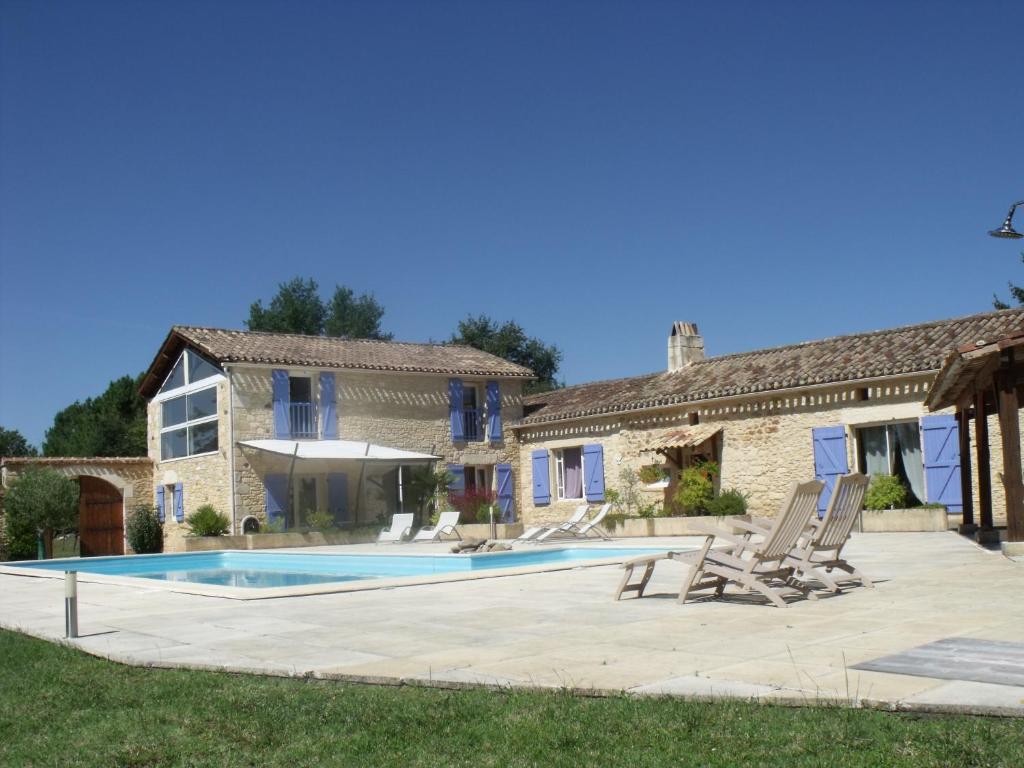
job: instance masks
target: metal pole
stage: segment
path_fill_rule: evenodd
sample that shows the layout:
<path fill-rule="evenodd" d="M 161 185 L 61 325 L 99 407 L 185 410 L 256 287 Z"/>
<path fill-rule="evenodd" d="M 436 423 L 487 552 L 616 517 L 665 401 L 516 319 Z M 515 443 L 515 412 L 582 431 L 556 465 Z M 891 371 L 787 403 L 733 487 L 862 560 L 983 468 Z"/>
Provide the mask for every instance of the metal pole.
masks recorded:
<path fill-rule="evenodd" d="M 78 638 L 77 581 L 77 571 L 65 571 L 65 604 L 66 638 Z"/>
<path fill-rule="evenodd" d="M 497 531 L 496 522 L 494 516 L 494 506 L 492 503 L 489 507 L 490 539 L 497 539 Z"/>

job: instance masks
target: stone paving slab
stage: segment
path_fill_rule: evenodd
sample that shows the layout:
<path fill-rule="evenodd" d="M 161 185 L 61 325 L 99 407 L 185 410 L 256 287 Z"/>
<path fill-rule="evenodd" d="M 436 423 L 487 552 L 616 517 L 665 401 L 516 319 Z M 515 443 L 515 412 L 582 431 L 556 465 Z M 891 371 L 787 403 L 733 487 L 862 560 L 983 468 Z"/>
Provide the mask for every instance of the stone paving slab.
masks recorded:
<path fill-rule="evenodd" d="M 674 599 L 685 571 L 675 563 L 660 564 L 650 585 L 652 598 L 612 600 L 622 569 L 609 566 L 360 592 L 242 601 L 111 584 L 79 582 L 81 638 L 68 644 L 95 655 L 132 664 L 332 679 L 383 684 L 558 688 L 593 694 L 673 695 L 697 699 L 738 698 L 798 705 L 822 702 L 852 706 L 1024 716 L 1024 684 L 994 686 L 850 667 L 951 638 L 1007 643 L 1024 638 L 1024 565 L 988 552 L 953 533 L 856 534 L 846 550 L 850 560 L 876 581 L 876 588 L 851 587 L 838 596 L 776 608 L 727 591 L 726 599 L 680 604 Z M 0 574 L 0 626 L 63 643 L 63 584 L 58 580 Z M 622 545 L 678 547 L 694 539 L 625 540 Z M 342 553 L 367 547 L 318 548 Z M 987 650 L 1010 653 L 1006 645 L 989 645 Z"/>

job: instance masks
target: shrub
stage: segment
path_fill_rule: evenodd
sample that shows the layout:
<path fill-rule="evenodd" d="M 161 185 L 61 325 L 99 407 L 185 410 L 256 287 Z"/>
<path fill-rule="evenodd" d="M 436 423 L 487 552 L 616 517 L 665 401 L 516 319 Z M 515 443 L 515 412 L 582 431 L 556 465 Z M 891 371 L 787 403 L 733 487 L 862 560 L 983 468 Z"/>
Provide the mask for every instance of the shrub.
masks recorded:
<path fill-rule="evenodd" d="M 14 480 L 4 495 L 4 520 L 7 554 L 11 559 L 27 559 L 36 557 L 38 532 L 42 532 L 47 551 L 52 553 L 52 540 L 55 533 L 73 530 L 77 527 L 78 509 L 78 485 L 53 469 L 44 468 L 30 470 Z"/>
<path fill-rule="evenodd" d="M 203 505 L 185 519 L 192 536 L 221 536 L 230 532 L 230 522 L 228 518 L 219 512 L 211 505 Z"/>
<path fill-rule="evenodd" d="M 163 547 L 163 528 L 159 520 L 158 514 L 155 508 L 149 505 L 139 505 L 128 515 L 125 532 L 128 542 L 134 552 L 138 554 L 148 554 L 161 552 Z"/>
<path fill-rule="evenodd" d="M 714 477 L 717 472 L 717 466 L 712 461 L 684 469 L 680 474 L 679 483 L 673 498 L 674 502 L 684 515 L 700 515 L 705 513 L 713 497 L 714 487 Z"/>
<path fill-rule="evenodd" d="M 723 491 L 706 505 L 707 514 L 724 516 L 739 515 L 745 514 L 747 510 L 747 506 L 748 496 L 736 489 L 730 489 Z"/>
<path fill-rule="evenodd" d="M 467 523 L 489 523 L 489 508 L 495 501 L 495 494 L 487 489 L 467 489 L 463 494 L 449 494 L 449 501 L 452 507 L 460 512 L 460 519 Z M 495 513 L 497 520 L 499 512 L 496 508 Z"/>
<path fill-rule="evenodd" d="M 653 464 L 641 467 L 638 473 L 640 481 L 646 484 L 652 484 L 660 482 L 667 478 L 667 472 L 664 467 L 660 465 Z"/>
<path fill-rule="evenodd" d="M 895 508 L 901 508 L 906 506 L 908 493 L 906 488 L 900 478 L 890 475 L 875 475 L 872 479 L 865 497 L 864 505 L 867 510 L 883 510 Z"/>
<path fill-rule="evenodd" d="M 333 517 L 329 512 L 317 510 L 311 510 L 306 513 L 306 522 L 308 529 L 316 531 L 323 531 L 333 529 L 336 525 Z"/>

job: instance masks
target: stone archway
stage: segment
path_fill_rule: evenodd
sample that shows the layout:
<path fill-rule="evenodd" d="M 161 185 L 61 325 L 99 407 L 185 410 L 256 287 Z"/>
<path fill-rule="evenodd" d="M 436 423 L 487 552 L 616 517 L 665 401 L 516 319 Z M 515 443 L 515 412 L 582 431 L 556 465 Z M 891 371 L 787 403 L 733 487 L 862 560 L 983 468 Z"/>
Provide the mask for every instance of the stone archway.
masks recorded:
<path fill-rule="evenodd" d="M 79 535 L 81 556 L 124 555 L 124 499 L 121 491 L 109 482 L 97 477 L 82 475 L 79 479 L 80 492 L 79 497 Z"/>

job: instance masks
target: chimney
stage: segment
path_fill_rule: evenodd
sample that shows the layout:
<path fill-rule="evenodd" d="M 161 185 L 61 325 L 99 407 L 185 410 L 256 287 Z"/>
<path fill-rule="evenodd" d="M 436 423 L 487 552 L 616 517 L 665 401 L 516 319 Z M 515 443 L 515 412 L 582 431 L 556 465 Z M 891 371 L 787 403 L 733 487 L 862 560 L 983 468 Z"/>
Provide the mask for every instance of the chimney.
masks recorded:
<path fill-rule="evenodd" d="M 668 372 L 679 370 L 696 361 L 704 360 L 704 341 L 695 323 L 678 321 L 673 324 L 668 341 Z"/>

